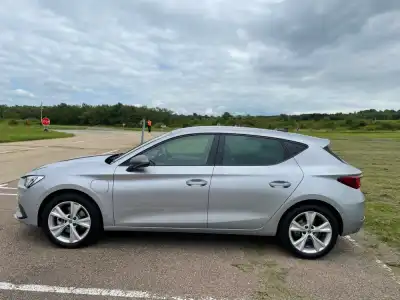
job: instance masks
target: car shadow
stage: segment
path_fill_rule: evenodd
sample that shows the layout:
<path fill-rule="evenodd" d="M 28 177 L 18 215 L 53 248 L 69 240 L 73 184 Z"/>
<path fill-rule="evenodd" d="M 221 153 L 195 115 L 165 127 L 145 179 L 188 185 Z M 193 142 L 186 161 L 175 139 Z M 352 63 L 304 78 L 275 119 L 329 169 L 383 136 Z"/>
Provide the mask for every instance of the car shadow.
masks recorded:
<path fill-rule="evenodd" d="M 250 251 L 262 255 L 277 255 L 281 257 L 289 257 L 294 258 L 293 255 L 284 249 L 277 238 L 273 236 L 258 236 L 222 234 L 186 233 L 154 232 L 139 232 L 131 231 L 125 232 L 112 231 L 104 233 L 102 239 L 98 242 L 96 246 L 105 249 L 107 248 L 141 246 L 148 247 L 162 247 L 191 250 L 227 251 L 226 250 L 232 251 L 239 250 L 248 252 Z M 353 247 L 346 242 L 343 238 L 339 237 L 337 244 L 331 252 L 319 260 L 333 260 L 338 256 L 351 252 Z"/>
<path fill-rule="evenodd" d="M 126 232 L 112 231 L 104 233 L 102 239 L 98 242 L 97 246 L 102 248 L 113 247 L 117 245 L 122 246 L 138 245 L 155 246 L 180 247 L 191 248 L 225 248 L 225 247 L 241 249 L 244 247 L 248 247 L 256 249 L 262 247 L 268 247 L 279 248 L 279 243 L 275 237 L 266 237 L 239 235 L 217 234 L 191 233 L 150 232 L 140 232 L 132 231 Z"/>
<path fill-rule="evenodd" d="M 127 231 L 109 231 L 104 233 L 97 243 L 86 248 L 89 250 L 92 248 L 100 250 L 129 249 L 162 249 L 166 248 L 179 250 L 208 252 L 212 253 L 219 252 L 229 252 L 242 251 L 247 253 L 251 252 L 260 255 L 272 255 L 282 257 L 289 257 L 294 258 L 289 252 L 282 248 L 279 241 L 276 237 L 223 234 L 183 233 L 159 232 Z M 25 227 L 20 233 L 22 240 L 28 241 L 40 247 L 51 247 L 58 248 L 49 242 L 41 229 Z M 354 247 L 343 238 L 339 238 L 336 246 L 329 254 L 319 260 L 333 260 L 338 256 L 350 254 L 354 252 Z"/>

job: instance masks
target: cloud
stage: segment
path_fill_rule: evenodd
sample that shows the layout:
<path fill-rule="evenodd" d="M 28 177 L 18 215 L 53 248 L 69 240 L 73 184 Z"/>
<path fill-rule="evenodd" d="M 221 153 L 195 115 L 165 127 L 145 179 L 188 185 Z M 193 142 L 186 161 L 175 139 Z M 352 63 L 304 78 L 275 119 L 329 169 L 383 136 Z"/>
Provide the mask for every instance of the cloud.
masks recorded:
<path fill-rule="evenodd" d="M 384 109 L 389 108 L 400 109 L 398 80 L 400 72 L 400 2 L 396 0 L 379 1 L 375 0 L 246 0 L 154 0 L 116 1 L 94 0 L 79 1 L 25 0 L 5 0 L 0 7 L 0 103 L 27 104 L 57 104 L 61 102 L 97 104 L 121 102 L 127 104 L 158 106 L 182 113 L 220 114 L 227 110 L 233 113 L 266 114 L 313 112 L 353 111 L 369 108 Z"/>
<path fill-rule="evenodd" d="M 32 93 L 23 89 L 14 89 L 16 90 L 12 90 L 11 93 L 12 94 L 16 96 L 23 97 L 32 98 L 36 97 Z"/>

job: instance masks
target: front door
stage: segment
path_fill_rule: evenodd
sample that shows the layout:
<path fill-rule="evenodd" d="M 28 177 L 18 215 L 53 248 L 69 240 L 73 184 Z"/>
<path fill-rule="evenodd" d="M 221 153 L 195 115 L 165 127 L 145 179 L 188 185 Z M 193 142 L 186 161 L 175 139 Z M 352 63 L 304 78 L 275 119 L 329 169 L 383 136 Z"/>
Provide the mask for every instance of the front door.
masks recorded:
<path fill-rule="evenodd" d="M 123 164 L 115 169 L 113 193 L 115 226 L 167 228 L 205 228 L 207 224 L 207 218 L 208 196 L 214 164 L 214 159 L 217 140 L 213 134 L 201 134 L 199 135 L 192 135 L 169 139 L 139 153 L 148 156 L 152 165 L 139 171 L 131 172 L 126 171 L 127 166 Z"/>
<path fill-rule="evenodd" d="M 209 228 L 218 229 L 237 229 L 252 230 L 262 228 L 270 218 L 288 198 L 298 186 L 303 177 L 303 172 L 293 158 L 287 160 L 282 143 L 279 140 L 253 136 L 239 135 L 227 135 L 221 138 L 219 160 L 214 168 L 209 201 L 208 224 Z"/>

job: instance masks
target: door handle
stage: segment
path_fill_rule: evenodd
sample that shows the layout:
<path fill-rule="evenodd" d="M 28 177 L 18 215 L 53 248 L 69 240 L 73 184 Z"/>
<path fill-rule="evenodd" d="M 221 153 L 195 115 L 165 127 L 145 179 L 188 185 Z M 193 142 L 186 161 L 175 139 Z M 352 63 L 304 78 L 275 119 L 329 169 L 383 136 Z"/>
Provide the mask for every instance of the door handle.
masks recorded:
<path fill-rule="evenodd" d="M 207 185 L 207 181 L 200 179 L 192 179 L 187 181 L 186 180 L 186 184 L 189 186 L 195 186 L 195 185 L 199 186 L 203 186 Z"/>
<path fill-rule="evenodd" d="M 274 182 L 270 182 L 269 185 L 274 188 L 277 187 L 287 188 L 291 186 L 291 183 L 286 181 L 272 181 Z"/>

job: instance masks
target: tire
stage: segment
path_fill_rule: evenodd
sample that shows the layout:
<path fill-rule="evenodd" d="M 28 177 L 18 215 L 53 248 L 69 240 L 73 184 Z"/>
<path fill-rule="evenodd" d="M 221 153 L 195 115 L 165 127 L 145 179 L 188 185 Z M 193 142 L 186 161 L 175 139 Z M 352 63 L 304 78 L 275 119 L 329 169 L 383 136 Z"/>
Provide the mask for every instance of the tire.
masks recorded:
<path fill-rule="evenodd" d="M 277 236 L 284 248 L 299 258 L 308 259 L 318 259 L 328 254 L 335 247 L 339 233 L 339 226 L 338 221 L 332 212 L 324 206 L 320 205 L 305 205 L 293 209 L 286 213 L 281 220 Z M 332 232 L 316 232 L 318 230 L 322 231 L 322 229 L 314 228 L 315 232 L 310 232 L 310 228 L 304 229 L 306 228 L 306 223 L 300 223 L 305 225 L 299 228 L 306 230 L 288 232 L 290 228 L 293 220 L 300 221 L 304 218 L 306 218 L 306 212 L 316 212 L 315 219 L 316 224 L 326 223 L 326 219 L 330 224 L 330 226 L 324 226 L 325 230 L 329 230 Z M 299 241 L 304 237 L 306 245 L 301 252 L 294 244 L 294 242 Z M 320 243 L 314 241 L 313 237 L 317 237 L 319 241 L 324 241 L 323 237 L 329 237 L 330 234 L 330 240 L 326 238 L 325 248 L 322 248 Z M 298 247 L 302 248 L 299 243 Z M 292 227 L 297 229 L 297 226 Z M 306 237 L 307 233 L 310 236 Z M 310 249 L 306 247 L 309 245 Z M 320 250 L 316 248 L 321 247 Z"/>
<path fill-rule="evenodd" d="M 101 214 L 97 206 L 92 201 L 77 193 L 66 193 L 55 196 L 44 207 L 41 217 L 41 227 L 46 235 L 52 243 L 60 247 L 67 248 L 77 248 L 93 244 L 98 241 L 103 231 L 102 219 Z M 71 209 L 71 202 L 75 203 L 74 208 L 78 208 L 76 220 L 72 220 L 72 218 L 67 218 L 71 221 L 64 221 L 67 219 L 63 219 L 54 217 L 54 209 L 61 207 L 65 217 L 68 212 L 68 205 Z M 65 228 L 57 238 L 50 229 L 52 225 L 54 232 L 54 226 L 61 226 L 64 224 Z M 75 232 L 74 237 L 80 237 L 71 239 L 71 232 Z M 74 226 L 75 231 L 71 231 L 71 226 Z M 88 216 L 90 221 L 86 221 Z M 58 223 L 54 223 L 56 219 Z M 78 222 L 76 223 L 69 223 L 71 222 Z"/>

